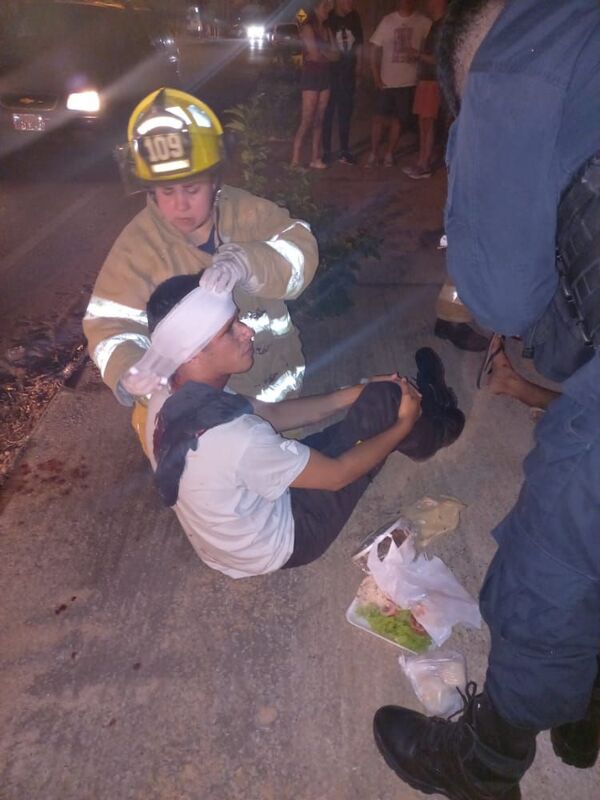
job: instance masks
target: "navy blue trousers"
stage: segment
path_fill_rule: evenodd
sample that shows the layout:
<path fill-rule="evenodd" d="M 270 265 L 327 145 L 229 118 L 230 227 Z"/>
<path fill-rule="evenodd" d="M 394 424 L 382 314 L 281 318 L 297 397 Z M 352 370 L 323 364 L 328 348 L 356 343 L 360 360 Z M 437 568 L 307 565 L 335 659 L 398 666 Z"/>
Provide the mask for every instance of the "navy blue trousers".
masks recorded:
<path fill-rule="evenodd" d="M 524 462 L 525 480 L 516 505 L 494 532 L 499 548 L 489 568 L 480 596 L 481 611 L 491 631 L 491 649 L 485 687 L 500 715 L 517 726 L 541 730 L 584 717 L 598 668 L 600 649 L 600 400 L 582 405 L 566 394 L 554 402 L 536 429 L 536 446 Z"/>

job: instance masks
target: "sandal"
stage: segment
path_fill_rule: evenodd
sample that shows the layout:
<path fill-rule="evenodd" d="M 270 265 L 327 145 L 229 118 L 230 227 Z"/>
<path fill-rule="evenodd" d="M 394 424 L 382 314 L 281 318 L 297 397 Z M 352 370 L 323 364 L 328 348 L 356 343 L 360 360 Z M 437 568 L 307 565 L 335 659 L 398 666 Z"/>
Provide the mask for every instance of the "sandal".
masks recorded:
<path fill-rule="evenodd" d="M 504 350 L 505 336 L 495 334 L 490 340 L 485 354 L 484 359 L 478 372 L 476 384 L 477 389 L 481 389 L 484 376 L 489 375 L 491 372 L 493 359 Z"/>

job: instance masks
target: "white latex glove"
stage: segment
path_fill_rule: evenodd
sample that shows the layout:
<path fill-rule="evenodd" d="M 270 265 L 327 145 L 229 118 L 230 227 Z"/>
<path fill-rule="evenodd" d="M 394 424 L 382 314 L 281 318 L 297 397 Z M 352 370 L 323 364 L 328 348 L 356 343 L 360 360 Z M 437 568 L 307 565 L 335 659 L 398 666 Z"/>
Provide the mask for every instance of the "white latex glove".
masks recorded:
<path fill-rule="evenodd" d="M 231 292 L 238 282 L 242 287 L 249 291 L 252 286 L 251 275 L 247 256 L 243 248 L 235 244 L 225 244 L 220 247 L 214 255 L 212 265 L 204 271 L 200 280 L 200 285 L 203 289 L 219 293 Z"/>
<path fill-rule="evenodd" d="M 140 373 L 134 365 L 125 372 L 119 380 L 119 388 L 123 390 L 133 397 L 149 395 L 165 384 L 166 382 L 153 373 Z"/>

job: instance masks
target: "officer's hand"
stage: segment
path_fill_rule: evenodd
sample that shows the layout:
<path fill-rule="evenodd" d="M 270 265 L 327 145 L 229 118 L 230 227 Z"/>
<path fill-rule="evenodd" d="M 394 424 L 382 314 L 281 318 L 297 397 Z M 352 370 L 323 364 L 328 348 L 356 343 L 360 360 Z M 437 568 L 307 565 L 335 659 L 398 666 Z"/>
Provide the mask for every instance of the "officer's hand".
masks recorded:
<path fill-rule="evenodd" d="M 251 276 L 246 253 L 239 245 L 227 244 L 221 246 L 214 256 L 211 267 L 205 270 L 200 280 L 200 286 L 206 290 L 221 293 L 231 292 L 238 282 L 244 288 L 249 289 L 251 284 Z"/>

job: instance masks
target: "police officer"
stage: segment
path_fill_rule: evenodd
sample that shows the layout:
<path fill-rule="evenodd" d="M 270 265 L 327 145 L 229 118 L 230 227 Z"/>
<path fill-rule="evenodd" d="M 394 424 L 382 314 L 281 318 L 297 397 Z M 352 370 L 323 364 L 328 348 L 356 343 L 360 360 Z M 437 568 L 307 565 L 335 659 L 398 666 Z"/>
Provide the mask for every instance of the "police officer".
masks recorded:
<path fill-rule="evenodd" d="M 254 330 L 256 359 L 251 372 L 232 381 L 235 390 L 268 402 L 298 393 L 302 383 L 304 362 L 299 335 L 291 320 L 285 301 L 297 298 L 314 277 L 318 262 L 318 246 L 307 222 L 291 218 L 288 212 L 270 201 L 222 183 L 223 161 L 223 130 L 217 117 L 205 103 L 184 92 L 163 87 L 144 98 L 133 111 L 128 124 L 128 143 L 118 150 L 121 171 L 127 191 L 147 191 L 146 207 L 125 227 L 113 246 L 97 278 L 83 323 L 91 357 L 120 402 L 129 405 L 155 390 L 153 386 L 128 385 L 128 372 L 149 345 L 145 306 L 155 287 L 173 275 L 203 273 L 205 286 L 225 291 L 233 289 L 243 322 Z M 138 402 L 133 425 L 141 433 L 145 416 Z"/>
<path fill-rule="evenodd" d="M 566 763 L 582 768 L 595 764 L 600 736 L 600 687 L 597 676 L 600 647 L 600 439 L 600 275 L 600 159 L 592 157 L 600 148 L 600 10 L 596 0 L 505 0 L 464 0 L 453 3 L 441 38 L 438 62 L 447 94 L 458 115 L 448 142 L 449 188 L 446 212 L 449 272 L 465 302 L 484 326 L 504 334 L 524 336 L 544 355 L 546 374 L 570 376 L 537 429 L 535 448 L 525 461 L 525 480 L 515 507 L 493 532 L 498 545 L 480 596 L 481 609 L 491 631 L 491 647 L 485 685 L 479 695 L 472 685 L 464 714 L 458 722 L 428 718 L 409 709 L 390 706 L 378 710 L 374 721 L 375 739 L 387 762 L 404 781 L 424 792 L 471 800 L 520 799 L 519 779 L 534 760 L 536 732 L 549 728 L 555 753 Z M 575 359 L 567 349 L 574 327 L 563 313 L 565 293 L 574 309 L 575 328 L 585 333 Z M 563 282 L 554 257 L 558 241 Z"/>

